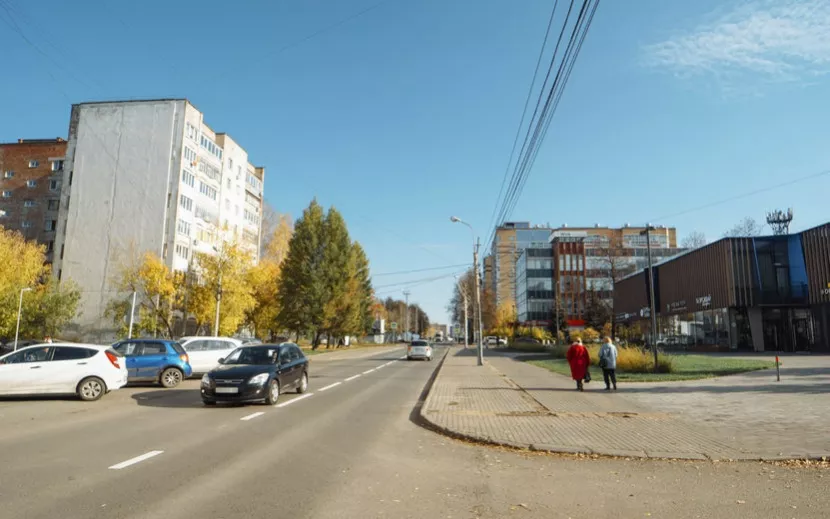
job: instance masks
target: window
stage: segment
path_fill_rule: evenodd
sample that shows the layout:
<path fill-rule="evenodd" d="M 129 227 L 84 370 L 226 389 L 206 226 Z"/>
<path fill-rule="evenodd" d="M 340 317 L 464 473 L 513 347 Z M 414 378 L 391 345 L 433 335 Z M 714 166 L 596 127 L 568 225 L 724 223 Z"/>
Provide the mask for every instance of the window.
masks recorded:
<path fill-rule="evenodd" d="M 55 211 L 59 209 L 59 200 L 53 199 L 48 201 L 48 210 L 53 211 Z"/>
<path fill-rule="evenodd" d="M 54 250 L 54 242 L 53 240 L 47 242 L 47 252 L 53 252 Z"/>
<path fill-rule="evenodd" d="M 58 180 L 50 180 L 49 189 L 52 191 L 58 191 L 60 190 L 61 182 Z"/>
<path fill-rule="evenodd" d="M 186 125 L 186 134 L 188 138 L 195 140 L 197 140 L 199 132 L 197 127 L 187 122 Z"/>
<path fill-rule="evenodd" d="M 188 236 L 190 236 L 191 230 L 191 224 L 185 221 L 180 219 L 178 222 L 177 228 L 179 233 Z"/>
<path fill-rule="evenodd" d="M 37 168 L 39 165 L 39 161 L 37 160 L 30 160 L 28 166 L 30 168 Z"/>
<path fill-rule="evenodd" d="M 225 199 L 225 209 L 229 211 L 231 207 L 231 204 L 229 199 Z"/>
<path fill-rule="evenodd" d="M 56 171 L 55 172 L 63 170 L 64 164 L 64 160 L 56 160 L 52 161 L 52 171 Z"/>
<path fill-rule="evenodd" d="M 35 180 L 27 180 L 26 184 L 28 188 L 33 188 L 37 186 L 37 181 Z"/>
<path fill-rule="evenodd" d="M 189 255 L 189 248 L 186 246 L 180 244 L 176 244 L 175 247 L 175 251 L 177 255 L 186 259 L 188 259 Z"/>
<path fill-rule="evenodd" d="M 158 343 L 145 342 L 141 351 L 141 356 L 159 355 L 163 355 L 167 353 L 165 345 Z"/>
<path fill-rule="evenodd" d="M 26 200 L 24 200 L 24 207 L 31 208 L 29 207 L 33 207 L 36 205 L 34 200 L 28 199 Z"/>
<path fill-rule="evenodd" d="M 197 158 L 197 155 L 195 151 L 190 148 L 186 146 L 185 146 L 183 155 L 187 163 L 187 164 L 192 165 L 196 162 Z"/>
<path fill-rule="evenodd" d="M 71 347 L 55 347 L 54 350 L 52 361 L 66 361 L 87 359 L 93 356 L 97 353 L 96 350 L 87 348 Z"/>
<path fill-rule="evenodd" d="M 261 182 L 257 177 L 250 173 L 248 173 L 246 177 L 246 180 L 247 184 L 254 188 L 256 190 L 262 189 L 261 188 Z"/>
<path fill-rule="evenodd" d="M 28 349 L 20 351 L 5 358 L 5 363 L 8 364 L 39 362 L 44 362 L 48 360 L 50 349 L 50 347 L 38 347 L 36 348 Z"/>
<path fill-rule="evenodd" d="M 4 178 L 9 179 L 14 177 L 15 173 L 14 171 L 8 170 L 4 172 Z"/>
<path fill-rule="evenodd" d="M 232 181 L 229 177 L 229 179 L 227 179 L 227 187 L 228 189 L 232 189 Z"/>
<path fill-rule="evenodd" d="M 204 195 L 213 200 L 217 200 L 217 190 L 205 183 L 200 181 L 200 192 Z"/>
<path fill-rule="evenodd" d="M 31 222 L 27 220 L 23 220 L 21 223 L 21 227 L 25 229 L 31 228 Z"/>
<path fill-rule="evenodd" d="M 238 216 L 239 216 L 240 212 L 240 207 L 239 205 L 235 205 L 235 215 Z"/>
<path fill-rule="evenodd" d="M 206 162 L 200 163 L 198 168 L 199 172 L 203 173 L 209 178 L 221 184 L 221 171 L 216 167 L 211 164 Z"/>
<path fill-rule="evenodd" d="M 139 343 L 134 341 L 130 341 L 128 342 L 124 342 L 113 348 L 117 352 L 123 356 L 130 356 L 136 354 Z"/>
<path fill-rule="evenodd" d="M 184 195 L 180 195 L 180 204 L 183 209 L 190 211 L 192 211 L 193 205 L 193 200 L 188 197 Z"/>
<path fill-rule="evenodd" d="M 195 183 L 195 176 L 191 173 L 187 171 L 183 171 L 182 174 L 182 182 L 185 184 L 191 186 L 189 187 L 194 187 Z"/>
<path fill-rule="evenodd" d="M 57 220 L 46 220 L 45 225 L 45 231 L 55 231 L 57 226 Z"/>
<path fill-rule="evenodd" d="M 229 169 L 233 170 L 233 159 L 231 158 L 230 157 L 228 162 L 229 166 Z"/>
<path fill-rule="evenodd" d="M 209 350 L 209 345 L 210 341 L 204 340 L 196 340 L 183 345 L 184 349 L 188 352 L 199 351 L 205 351 Z"/>

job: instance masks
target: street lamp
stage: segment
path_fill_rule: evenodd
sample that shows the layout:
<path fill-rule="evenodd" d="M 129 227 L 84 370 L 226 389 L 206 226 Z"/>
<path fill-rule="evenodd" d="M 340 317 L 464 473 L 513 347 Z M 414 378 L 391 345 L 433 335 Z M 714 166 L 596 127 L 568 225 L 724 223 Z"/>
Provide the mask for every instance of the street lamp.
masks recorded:
<path fill-rule="evenodd" d="M 24 292 L 27 292 L 33 290 L 30 288 L 23 288 L 20 290 L 19 301 L 19 306 L 17 316 L 17 321 L 15 337 L 13 349 L 16 351 L 18 343 L 20 323 L 22 311 L 22 306 L 23 296 Z"/>
<path fill-rule="evenodd" d="M 477 309 L 478 319 L 478 331 L 479 335 L 478 340 L 477 365 L 482 366 L 483 364 L 483 337 L 480 296 L 478 272 L 478 245 L 476 242 L 475 232 L 472 226 L 468 223 L 455 216 L 451 216 L 450 220 L 454 223 L 460 223 L 466 226 L 470 229 L 473 240 L 473 255 L 474 283 Z"/>
<path fill-rule="evenodd" d="M 654 280 L 654 275 L 652 263 L 650 236 L 650 231 L 657 229 L 650 224 L 646 224 L 645 230 L 639 234 L 646 236 L 649 289 L 650 300 L 651 340 L 651 347 L 653 352 L 654 362 L 654 371 L 658 372 L 657 332 L 656 311 Z"/>

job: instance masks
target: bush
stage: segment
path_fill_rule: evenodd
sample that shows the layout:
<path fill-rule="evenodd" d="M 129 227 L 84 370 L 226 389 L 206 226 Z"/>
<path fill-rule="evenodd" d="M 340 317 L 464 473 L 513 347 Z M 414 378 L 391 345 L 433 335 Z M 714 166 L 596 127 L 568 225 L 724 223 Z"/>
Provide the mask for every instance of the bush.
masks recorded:
<path fill-rule="evenodd" d="M 617 366 L 617 370 L 629 373 L 650 373 L 654 372 L 654 363 L 652 353 L 638 348 L 624 347 L 618 347 Z M 674 370 L 673 358 L 658 352 L 658 373 L 672 373 Z M 591 364 L 598 367 L 599 365 L 599 352 L 600 346 L 596 345 L 587 346 L 591 359 Z"/>

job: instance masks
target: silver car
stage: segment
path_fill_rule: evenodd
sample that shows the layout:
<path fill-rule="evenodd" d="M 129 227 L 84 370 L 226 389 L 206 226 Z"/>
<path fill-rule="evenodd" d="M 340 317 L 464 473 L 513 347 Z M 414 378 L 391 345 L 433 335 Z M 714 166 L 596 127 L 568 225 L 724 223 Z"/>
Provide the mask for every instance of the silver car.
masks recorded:
<path fill-rule="evenodd" d="M 407 353 L 407 360 L 420 359 L 431 361 L 433 356 L 433 350 L 428 341 L 420 340 L 415 340 L 408 346 Z"/>

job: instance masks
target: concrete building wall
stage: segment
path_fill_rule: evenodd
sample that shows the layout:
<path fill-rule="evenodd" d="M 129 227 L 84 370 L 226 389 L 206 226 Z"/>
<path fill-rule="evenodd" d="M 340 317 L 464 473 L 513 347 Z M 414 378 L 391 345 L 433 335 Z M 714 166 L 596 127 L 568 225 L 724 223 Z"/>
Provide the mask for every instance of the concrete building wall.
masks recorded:
<path fill-rule="evenodd" d="M 62 280 L 70 279 L 79 284 L 82 294 L 78 324 L 81 333 L 92 332 L 109 335 L 114 327 L 104 316 L 105 307 L 112 298 L 126 296 L 115 291 L 112 281 L 122 265 L 136 255 L 151 251 L 169 262 L 170 249 L 173 245 L 178 179 L 181 162 L 183 128 L 186 100 L 161 100 L 141 102 L 80 104 L 72 108 L 56 246 L 60 256 L 55 260 L 55 274 Z"/>
<path fill-rule="evenodd" d="M 0 144 L 0 226 L 19 232 L 28 240 L 35 240 L 46 247 L 47 261 L 52 262 L 55 242 L 63 167 L 67 144 L 63 138 L 32 140 L 21 139 L 16 143 Z"/>

